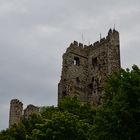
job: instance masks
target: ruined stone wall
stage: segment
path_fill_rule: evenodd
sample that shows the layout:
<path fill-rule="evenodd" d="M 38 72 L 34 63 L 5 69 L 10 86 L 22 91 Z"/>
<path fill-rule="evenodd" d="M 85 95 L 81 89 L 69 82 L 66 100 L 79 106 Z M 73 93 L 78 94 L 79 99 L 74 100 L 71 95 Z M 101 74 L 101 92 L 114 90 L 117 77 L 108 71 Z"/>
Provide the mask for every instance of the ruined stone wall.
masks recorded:
<path fill-rule="evenodd" d="M 28 117 L 32 114 L 36 113 L 37 115 L 39 112 L 39 110 L 40 108 L 36 106 L 29 104 L 31 105 L 28 105 L 24 111 L 23 113 L 23 103 L 21 102 L 17 99 L 13 99 L 12 101 L 11 99 L 10 105 L 9 120 L 9 127 L 10 127 L 15 124 L 18 124 L 23 118 L 27 118 L 28 120 Z"/>
<path fill-rule="evenodd" d="M 16 124 L 20 122 L 22 117 L 23 106 L 22 102 L 21 102 L 17 99 L 13 99 L 12 101 L 11 99 L 10 106 L 9 121 L 9 127 L 10 127 L 14 124 Z"/>
<path fill-rule="evenodd" d="M 59 85 L 58 101 L 59 99 L 60 101 L 63 97 L 68 95 L 73 96 L 77 96 L 84 102 L 85 97 L 82 97 L 86 95 L 82 93 L 86 84 L 87 76 L 87 63 L 88 59 L 87 54 L 87 50 L 86 52 L 82 44 L 75 41 L 73 42 L 75 43 L 71 43 L 70 47 L 67 50 L 65 54 L 64 52 L 63 59 L 63 67 L 61 81 Z"/>
<path fill-rule="evenodd" d="M 82 44 L 75 41 L 69 46 L 63 56 L 63 61 L 61 79 L 58 85 L 58 104 L 64 96 L 76 96 L 80 99 L 82 103 L 86 103 L 88 102 L 92 104 L 96 104 L 96 105 L 101 103 L 100 98 L 102 96 L 103 92 L 103 87 L 104 87 L 107 76 L 113 72 L 118 71 L 120 68 L 120 53 L 119 38 L 119 34 L 116 30 L 112 30 L 110 29 L 106 38 L 103 38 L 99 41 L 95 42 L 95 43 L 88 46 Z"/>
<path fill-rule="evenodd" d="M 24 118 L 27 118 L 34 113 L 37 114 L 39 113 L 39 107 L 35 106 L 31 104 L 29 105 L 28 105 L 24 111 Z"/>

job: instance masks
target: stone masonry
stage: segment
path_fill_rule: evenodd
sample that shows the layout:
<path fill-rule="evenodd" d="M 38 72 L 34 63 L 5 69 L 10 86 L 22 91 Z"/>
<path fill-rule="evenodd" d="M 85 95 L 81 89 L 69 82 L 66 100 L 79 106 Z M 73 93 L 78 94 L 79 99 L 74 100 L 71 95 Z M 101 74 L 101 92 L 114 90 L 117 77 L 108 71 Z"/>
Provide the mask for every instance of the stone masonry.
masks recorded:
<path fill-rule="evenodd" d="M 17 99 L 13 99 L 12 101 L 11 99 L 10 106 L 9 121 L 9 127 L 10 127 L 14 124 L 16 124 L 20 122 L 22 117 L 23 103 L 21 102 Z"/>
<path fill-rule="evenodd" d="M 17 124 L 24 118 L 28 119 L 28 118 L 30 115 L 35 113 L 36 114 L 40 113 L 39 112 L 39 107 L 32 105 L 31 104 L 27 106 L 25 110 L 23 110 L 23 103 L 21 102 L 17 99 L 13 99 L 12 101 L 11 99 L 10 106 L 9 121 L 9 127 L 10 127 L 15 124 Z"/>
<path fill-rule="evenodd" d="M 63 61 L 61 79 L 58 85 L 58 103 L 66 96 L 78 97 L 83 104 L 85 103 L 89 103 L 93 105 L 97 105 L 101 103 L 101 95 L 102 97 L 104 91 L 103 90 L 107 76 L 112 73 L 119 70 L 121 66 L 120 65 L 120 47 L 119 36 L 119 32 L 114 29 L 110 29 L 106 38 L 102 38 L 98 41 L 93 44 L 89 45 L 84 45 L 75 41 L 74 42 L 70 44 L 66 51 L 63 55 Z"/>
<path fill-rule="evenodd" d="M 39 113 L 39 107 L 35 106 L 31 104 L 29 105 L 28 105 L 24 111 L 24 118 L 27 118 L 34 113 Z"/>

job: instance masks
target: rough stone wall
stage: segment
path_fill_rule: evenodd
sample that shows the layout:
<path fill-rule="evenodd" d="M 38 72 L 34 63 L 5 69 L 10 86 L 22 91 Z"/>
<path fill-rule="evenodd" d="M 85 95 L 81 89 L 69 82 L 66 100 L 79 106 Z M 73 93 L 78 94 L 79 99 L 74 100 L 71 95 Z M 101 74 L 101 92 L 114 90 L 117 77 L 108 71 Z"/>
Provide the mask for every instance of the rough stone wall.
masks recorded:
<path fill-rule="evenodd" d="M 83 90 L 85 90 L 84 88 L 86 84 L 87 76 L 87 60 L 88 62 L 87 52 L 80 43 L 78 45 L 78 42 L 74 41 L 67 50 L 65 54 L 64 52 L 63 59 L 63 67 L 61 79 L 59 86 L 59 88 L 58 92 L 59 92 L 58 96 L 58 100 L 62 100 L 60 99 L 67 95 L 74 96 L 78 96 L 84 103 L 85 98 L 85 94 L 83 94 Z"/>
<path fill-rule="evenodd" d="M 21 102 L 17 99 L 12 99 L 10 103 L 10 107 L 9 118 L 9 127 L 10 127 L 15 124 L 18 124 L 23 118 L 27 118 L 28 120 L 28 117 L 32 114 L 36 113 L 37 115 L 39 112 L 39 110 L 40 108 L 36 106 L 29 104 L 31 105 L 28 105 L 24 111 L 23 113 L 23 103 Z"/>
<path fill-rule="evenodd" d="M 103 38 L 99 41 L 95 42 L 95 43 L 88 46 L 82 44 L 75 41 L 72 43 L 70 45 L 67 49 L 63 56 L 63 60 L 62 69 L 61 79 L 58 85 L 58 104 L 64 96 L 77 96 L 83 104 L 84 103 L 90 103 L 93 105 L 97 105 L 101 103 L 100 98 L 103 93 L 103 87 L 104 87 L 107 76 L 113 72 L 118 71 L 120 68 L 120 50 L 119 35 L 118 31 L 110 29 L 106 38 Z"/>
<path fill-rule="evenodd" d="M 10 106 L 9 121 L 9 127 L 10 127 L 14 124 L 16 124 L 20 122 L 22 117 L 23 106 L 22 102 L 21 102 L 17 99 L 13 99 L 12 101 L 11 99 Z"/>
<path fill-rule="evenodd" d="M 24 118 L 27 118 L 34 113 L 38 114 L 39 112 L 39 107 L 35 106 L 31 104 L 27 106 L 27 107 L 24 111 Z"/>

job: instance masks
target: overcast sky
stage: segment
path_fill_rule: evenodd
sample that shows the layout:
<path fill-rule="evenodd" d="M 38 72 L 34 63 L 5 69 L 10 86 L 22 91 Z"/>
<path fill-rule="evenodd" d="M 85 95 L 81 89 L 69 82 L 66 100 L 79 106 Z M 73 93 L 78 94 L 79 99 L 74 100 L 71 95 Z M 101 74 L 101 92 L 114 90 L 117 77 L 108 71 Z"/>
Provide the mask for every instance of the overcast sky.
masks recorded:
<path fill-rule="evenodd" d="M 17 98 L 24 103 L 24 109 L 28 104 L 32 104 L 40 106 L 45 105 L 57 105 L 57 85 L 60 79 L 62 63 L 62 55 L 71 42 L 75 40 L 82 42 L 82 34 L 84 35 L 84 44 L 92 43 L 98 40 L 101 32 L 102 37 L 106 36 L 109 29 L 115 27 L 120 32 L 121 56 L 121 63 L 123 68 L 130 67 L 134 64 L 140 65 L 140 1 L 138 0 L 58 0 L 0 0 L 0 130 L 8 127 L 10 99 Z"/>

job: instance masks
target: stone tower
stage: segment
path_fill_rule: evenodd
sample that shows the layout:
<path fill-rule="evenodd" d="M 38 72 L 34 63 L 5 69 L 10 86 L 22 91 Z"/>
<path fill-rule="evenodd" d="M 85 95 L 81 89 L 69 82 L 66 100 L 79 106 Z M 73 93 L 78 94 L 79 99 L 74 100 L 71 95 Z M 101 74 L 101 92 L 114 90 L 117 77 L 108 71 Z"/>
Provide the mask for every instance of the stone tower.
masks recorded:
<path fill-rule="evenodd" d="M 18 99 L 13 99 L 12 101 L 11 99 L 10 106 L 9 121 L 9 127 L 10 127 L 14 124 L 16 124 L 20 122 L 22 117 L 23 107 L 22 101 L 21 103 Z"/>
<path fill-rule="evenodd" d="M 9 120 L 9 128 L 14 124 L 18 124 L 23 118 L 28 119 L 30 115 L 35 114 L 37 114 L 38 116 L 40 109 L 40 107 L 32 105 L 33 104 L 27 105 L 27 106 L 24 110 L 23 112 L 23 103 L 21 102 L 17 99 L 12 99 L 10 103 L 10 107 Z"/>
<path fill-rule="evenodd" d="M 27 120 L 29 116 L 35 113 L 36 114 L 40 113 L 39 112 L 39 107 L 35 106 L 31 104 L 29 105 L 28 105 L 24 111 L 24 118 L 27 118 Z"/>
<path fill-rule="evenodd" d="M 101 103 L 100 98 L 103 93 L 103 88 L 105 84 L 106 79 L 108 75 L 120 69 L 120 49 L 119 36 L 119 32 L 114 29 L 110 29 L 106 38 L 102 38 L 98 41 L 93 44 L 86 46 L 88 45 L 83 45 L 83 44 L 76 41 L 70 44 L 66 51 L 63 55 L 63 61 L 61 79 L 58 85 L 58 103 L 66 96 L 74 96 L 78 97 L 83 104 L 85 103 L 89 103 L 93 105 L 97 105 Z"/>

